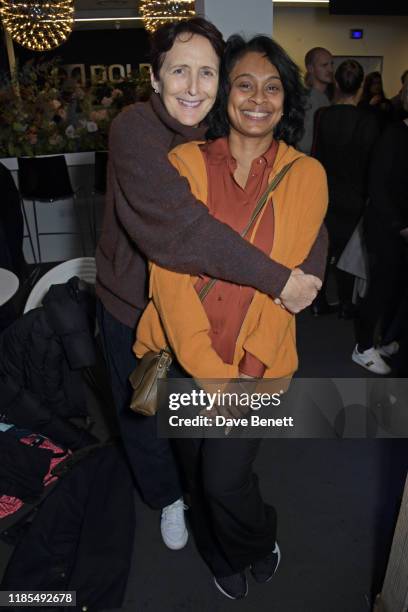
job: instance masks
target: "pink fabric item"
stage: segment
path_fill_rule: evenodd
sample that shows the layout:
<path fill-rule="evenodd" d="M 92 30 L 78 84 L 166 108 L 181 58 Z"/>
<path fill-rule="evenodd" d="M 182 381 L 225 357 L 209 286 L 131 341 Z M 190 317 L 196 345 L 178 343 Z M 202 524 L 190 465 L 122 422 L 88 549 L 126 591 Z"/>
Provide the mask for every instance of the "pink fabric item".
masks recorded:
<path fill-rule="evenodd" d="M 47 486 L 56 480 L 57 480 L 57 477 L 52 475 L 51 473 L 55 466 L 72 454 L 70 450 L 64 451 L 66 450 L 58 446 L 46 437 L 37 447 L 40 448 L 50 450 L 55 454 L 62 455 L 51 459 L 49 469 L 43 480 L 44 486 Z M 18 511 L 23 506 L 23 502 L 19 498 L 3 495 L 0 498 L 0 519 L 10 515 Z M 20 439 L 21 442 L 32 447 L 38 438 L 37 434 L 30 434 L 30 435 Z"/>
<path fill-rule="evenodd" d="M 0 498 L 0 519 L 5 517 L 16 512 L 23 506 L 23 502 L 17 498 L 5 495 L 1 495 Z"/>

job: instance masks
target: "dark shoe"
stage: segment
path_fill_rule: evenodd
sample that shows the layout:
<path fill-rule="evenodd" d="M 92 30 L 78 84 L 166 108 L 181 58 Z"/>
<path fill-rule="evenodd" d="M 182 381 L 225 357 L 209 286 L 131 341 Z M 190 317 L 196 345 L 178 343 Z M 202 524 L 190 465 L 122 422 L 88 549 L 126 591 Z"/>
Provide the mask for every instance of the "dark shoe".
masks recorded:
<path fill-rule="evenodd" d="M 316 316 L 320 316 L 330 314 L 336 312 L 337 308 L 335 305 L 331 305 L 326 302 L 327 303 L 314 303 L 310 306 L 312 315 L 318 317 Z"/>
<path fill-rule="evenodd" d="M 227 597 L 234 600 L 246 598 L 248 591 L 248 585 L 246 576 L 244 572 L 243 572 L 229 576 L 220 578 L 214 577 L 214 582 L 217 588 Z"/>
<path fill-rule="evenodd" d="M 251 567 L 251 572 L 256 582 L 261 583 L 265 583 L 271 580 L 271 579 L 276 572 L 280 563 L 281 559 L 281 553 L 279 547 L 277 543 L 275 543 L 275 548 L 268 556 L 261 560 L 254 563 Z"/>
<path fill-rule="evenodd" d="M 341 319 L 347 320 L 354 319 L 357 315 L 357 309 L 355 305 L 353 304 L 341 304 L 339 307 L 338 313 L 338 317 Z"/>

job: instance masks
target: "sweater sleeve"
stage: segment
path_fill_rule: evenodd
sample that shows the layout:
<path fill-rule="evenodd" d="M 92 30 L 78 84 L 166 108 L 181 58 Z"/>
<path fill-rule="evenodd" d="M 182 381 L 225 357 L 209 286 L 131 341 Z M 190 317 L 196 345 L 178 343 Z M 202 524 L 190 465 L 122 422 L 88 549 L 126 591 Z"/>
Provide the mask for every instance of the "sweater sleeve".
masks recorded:
<path fill-rule="evenodd" d="M 310 250 L 309 254 L 302 264 L 299 266 L 305 274 L 313 274 L 323 281 L 327 262 L 328 244 L 328 233 L 324 223 L 320 227 L 318 235 Z"/>
<path fill-rule="evenodd" d="M 308 158 L 309 168 L 307 169 L 308 175 L 303 169 L 304 179 L 298 185 L 297 197 L 300 202 L 298 220 L 298 231 L 297 248 L 299 252 L 304 254 L 308 253 L 316 240 L 316 236 L 320 229 L 327 211 L 328 203 L 328 189 L 326 173 L 322 165 L 315 160 Z"/>
<path fill-rule="evenodd" d="M 291 270 L 279 263 L 271 260 L 262 252 L 244 240 L 228 226 L 218 221 L 209 214 L 207 208 L 192 195 L 187 180 L 181 177 L 168 160 L 169 135 L 166 128 L 157 121 L 133 109 L 122 113 L 113 122 L 110 134 L 110 162 L 113 166 L 116 183 L 114 187 L 120 194 L 116 202 L 116 211 L 119 219 L 129 236 L 146 258 L 165 268 L 183 273 L 195 275 L 202 274 L 255 288 L 274 297 L 279 296 L 289 277 Z"/>
<path fill-rule="evenodd" d="M 207 316 L 193 285 L 193 280 L 189 275 L 181 274 L 153 265 L 150 274 L 150 291 L 152 299 L 158 313 L 168 341 L 181 366 L 192 376 L 199 379 L 214 378 L 236 378 L 240 375 L 236 366 L 224 363 L 212 346 L 209 334 L 210 326 Z"/>

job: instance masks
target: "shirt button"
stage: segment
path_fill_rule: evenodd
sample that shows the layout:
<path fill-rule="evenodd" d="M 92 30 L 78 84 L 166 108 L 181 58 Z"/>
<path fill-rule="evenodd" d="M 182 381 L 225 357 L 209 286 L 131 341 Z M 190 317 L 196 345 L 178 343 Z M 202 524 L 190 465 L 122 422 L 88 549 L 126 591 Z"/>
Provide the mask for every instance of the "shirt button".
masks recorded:
<path fill-rule="evenodd" d="M 218 296 L 217 300 L 220 301 L 222 301 L 223 298 L 220 296 Z"/>

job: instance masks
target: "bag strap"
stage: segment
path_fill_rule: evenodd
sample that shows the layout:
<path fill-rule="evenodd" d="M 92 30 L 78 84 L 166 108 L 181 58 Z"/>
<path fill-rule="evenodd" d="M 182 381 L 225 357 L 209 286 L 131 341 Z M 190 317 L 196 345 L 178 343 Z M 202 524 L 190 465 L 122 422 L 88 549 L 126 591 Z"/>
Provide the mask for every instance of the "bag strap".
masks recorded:
<path fill-rule="evenodd" d="M 274 191 L 285 176 L 292 166 L 301 157 L 297 157 L 289 163 L 285 165 L 273 179 L 264 193 L 258 202 L 252 213 L 248 223 L 240 235 L 244 238 L 248 233 L 255 221 L 259 216 L 266 204 L 272 191 Z M 219 279 L 212 279 L 200 289 L 199 297 L 202 302 L 214 286 Z"/>

